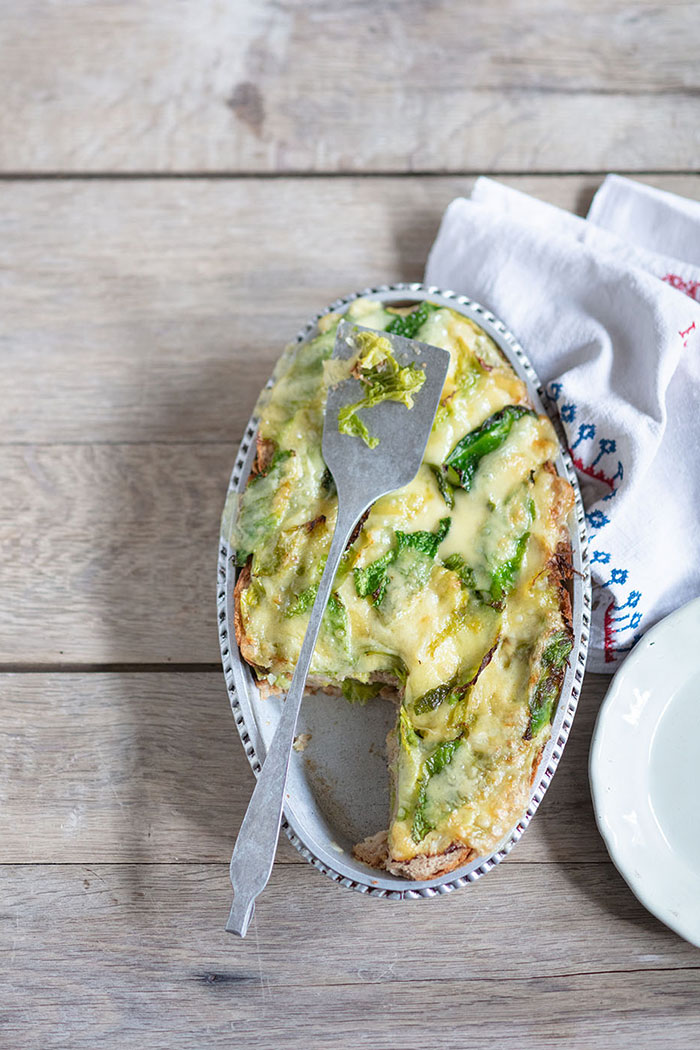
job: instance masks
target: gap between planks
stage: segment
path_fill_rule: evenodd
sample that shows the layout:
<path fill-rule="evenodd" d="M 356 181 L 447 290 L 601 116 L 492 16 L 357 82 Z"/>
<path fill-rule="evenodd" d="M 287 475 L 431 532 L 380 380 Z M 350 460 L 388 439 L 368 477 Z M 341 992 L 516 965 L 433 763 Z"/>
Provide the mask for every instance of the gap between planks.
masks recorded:
<path fill-rule="evenodd" d="M 64 662 L 44 663 L 8 662 L 0 663 L 0 674 L 49 674 L 144 673 L 215 673 L 223 675 L 222 665 L 218 663 L 204 661 L 202 662 L 176 663 L 164 663 L 114 662 L 110 663 L 90 662 Z"/>
<path fill-rule="evenodd" d="M 96 860 L 89 856 L 84 859 L 62 860 L 53 861 L 41 860 L 0 861 L 0 870 L 22 868 L 75 868 L 79 867 L 110 868 L 118 867 L 183 868 L 194 866 L 208 868 L 218 867 L 228 870 L 230 863 L 220 860 L 199 859 L 195 861 L 139 859 L 131 860 Z M 570 867 L 583 868 L 592 868 L 613 867 L 613 863 L 609 858 L 585 859 L 573 861 L 562 861 L 558 859 L 523 859 L 513 854 L 508 856 L 508 866 L 562 868 Z M 292 866 L 296 868 L 303 868 L 305 864 L 311 869 L 316 870 L 314 865 L 307 861 L 295 849 L 291 857 L 285 856 L 275 857 L 275 866 Z M 288 841 L 285 833 L 281 832 L 280 841 Z"/>
<path fill-rule="evenodd" d="M 700 966 L 650 966 L 627 969 L 605 969 L 585 971 L 575 971 L 552 974 L 546 973 L 521 977 L 509 976 L 506 981 L 517 983 L 529 983 L 547 981 L 555 977 L 559 979 L 578 978 L 591 978 L 625 974 L 652 973 L 675 973 L 700 971 Z M 357 988 L 357 982 L 324 980 L 319 986 L 331 988 Z M 201 978 L 205 983 L 224 983 L 227 979 L 226 974 L 203 974 Z M 414 984 L 416 979 L 409 977 L 404 978 L 393 976 L 385 982 L 375 982 L 394 985 Z M 486 983 L 493 984 L 494 977 L 482 977 L 471 974 L 464 980 L 470 984 Z M 444 977 L 433 978 L 423 976 L 419 979 L 421 985 L 439 984 L 444 985 Z M 307 987 L 305 983 L 296 984 L 287 980 L 284 988 Z"/>
<path fill-rule="evenodd" d="M 401 179 L 475 178 L 481 176 L 492 178 L 558 178 L 605 177 L 612 169 L 548 170 L 499 170 L 483 168 L 463 169 L 395 170 L 389 169 L 374 171 L 358 170 L 318 171 L 299 169 L 272 171 L 239 171 L 231 170 L 211 172 L 197 170 L 168 172 L 144 170 L 136 172 L 89 171 L 0 172 L 0 183 L 26 182 L 103 181 L 137 182 L 142 180 L 169 181 L 199 180 L 204 181 L 249 180 L 270 181 L 289 179 L 304 180 L 323 180 L 358 179 L 366 180 Z M 700 174 L 700 169 L 672 169 L 650 168 L 640 169 L 614 168 L 616 174 L 630 178 L 690 176 Z"/>

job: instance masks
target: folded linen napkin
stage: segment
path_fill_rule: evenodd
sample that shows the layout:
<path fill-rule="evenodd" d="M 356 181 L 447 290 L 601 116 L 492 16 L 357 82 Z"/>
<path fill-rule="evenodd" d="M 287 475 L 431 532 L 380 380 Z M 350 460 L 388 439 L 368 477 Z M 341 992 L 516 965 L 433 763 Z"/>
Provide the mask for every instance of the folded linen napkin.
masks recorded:
<path fill-rule="evenodd" d="M 700 204 L 611 175 L 598 191 L 585 220 L 486 178 L 478 179 L 470 200 L 458 198 L 449 205 L 427 263 L 425 283 L 464 293 L 489 308 L 511 328 L 529 356 L 564 427 L 581 486 L 589 535 L 594 607 L 589 665 L 594 671 L 613 672 L 641 634 L 662 617 L 700 592 Z"/>

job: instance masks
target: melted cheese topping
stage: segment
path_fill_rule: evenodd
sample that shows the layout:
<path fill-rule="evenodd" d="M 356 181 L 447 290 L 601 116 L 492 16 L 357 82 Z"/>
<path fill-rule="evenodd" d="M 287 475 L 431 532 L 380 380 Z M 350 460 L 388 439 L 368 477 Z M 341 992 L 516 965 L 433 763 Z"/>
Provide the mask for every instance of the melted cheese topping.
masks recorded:
<path fill-rule="evenodd" d="M 394 680 L 403 693 L 393 768 L 394 796 L 389 841 L 391 860 L 441 852 L 456 841 L 487 853 L 506 835 L 526 806 L 531 775 L 549 731 L 549 721 L 530 738 L 531 706 L 547 640 L 566 629 L 550 564 L 574 501 L 569 485 L 550 470 L 558 445 L 550 420 L 529 412 L 516 419 L 505 441 L 480 459 L 470 487 L 442 494 L 435 473 L 460 440 L 507 405 L 529 405 L 526 387 L 481 328 L 452 310 L 432 308 L 416 337 L 451 351 L 451 364 L 423 464 L 412 483 L 376 501 L 341 565 L 313 659 L 311 674 L 327 684 Z M 321 336 L 285 356 L 259 406 L 261 436 L 274 451 L 265 473 L 247 486 L 231 537 L 242 559 L 251 558 L 251 582 L 238 599 L 247 657 L 272 686 L 287 688 L 298 656 L 336 518 L 335 489 L 321 457 L 323 410 L 338 316 L 330 315 L 320 323 Z M 395 316 L 373 301 L 357 300 L 348 311 L 349 319 L 384 330 Z M 399 544 L 401 534 L 436 534 L 446 518 L 450 527 L 433 556 L 421 540 Z M 382 582 L 371 594 L 362 591 L 368 576 Z M 386 563 L 381 573 L 374 564 L 383 557 Z"/>

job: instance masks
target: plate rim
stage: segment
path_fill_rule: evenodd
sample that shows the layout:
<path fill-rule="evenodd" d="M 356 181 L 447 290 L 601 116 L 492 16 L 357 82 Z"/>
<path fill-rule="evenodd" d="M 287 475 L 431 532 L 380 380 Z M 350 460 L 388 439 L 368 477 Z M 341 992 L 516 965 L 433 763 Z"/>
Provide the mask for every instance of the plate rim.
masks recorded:
<path fill-rule="evenodd" d="M 694 932 L 689 931 L 682 918 L 675 918 L 672 911 L 657 900 L 653 891 L 646 891 L 644 880 L 634 876 L 634 862 L 626 859 L 624 849 L 620 849 L 605 818 L 609 811 L 610 799 L 606 797 L 605 787 L 608 781 L 604 771 L 605 754 L 604 747 L 604 733 L 607 721 L 615 710 L 615 705 L 621 701 L 628 679 L 637 673 L 637 665 L 643 671 L 644 663 L 650 656 L 651 648 L 673 631 L 678 622 L 687 618 L 700 620 L 700 595 L 690 600 L 666 616 L 647 631 L 627 656 L 623 664 L 612 678 L 596 717 L 589 750 L 588 777 L 596 825 L 614 866 L 634 895 L 648 912 L 682 938 L 695 946 L 700 948 L 700 923 L 696 922 Z M 649 734 L 651 739 L 667 708 L 664 702 Z M 696 669 L 700 670 L 700 655 L 696 662 Z"/>
<path fill-rule="evenodd" d="M 434 880 L 415 881 L 373 872 L 362 882 L 353 874 L 337 870 L 345 865 L 336 859 L 337 868 L 328 858 L 320 859 L 301 839 L 291 807 L 285 809 L 282 825 L 289 839 L 306 860 L 340 885 L 369 895 L 393 899 L 411 899 L 441 895 L 470 884 L 499 864 L 519 841 L 546 793 L 567 741 L 580 696 L 586 662 L 591 623 L 591 584 L 584 510 L 576 476 L 559 419 L 551 409 L 543 387 L 520 343 L 504 323 L 479 303 L 465 295 L 418 282 L 399 282 L 365 288 L 338 298 L 312 317 L 299 331 L 291 346 L 301 344 L 313 334 L 319 319 L 328 313 L 346 308 L 356 299 L 368 296 L 391 298 L 402 292 L 407 298 L 439 300 L 475 321 L 492 337 L 518 374 L 524 377 L 536 408 L 550 417 L 559 437 L 557 468 L 573 486 L 575 501 L 570 532 L 575 572 L 573 581 L 574 645 L 561 692 L 550 738 L 546 744 L 529 792 L 527 810 L 493 852 Z M 226 537 L 220 536 L 217 569 L 217 611 L 222 664 L 233 715 L 248 760 L 257 778 L 261 768 L 258 752 L 261 742 L 246 688 L 246 675 L 233 632 L 233 588 L 236 568 L 231 566 L 231 548 Z M 226 494 L 243 491 L 254 457 L 257 419 L 254 413 L 244 431 Z M 244 707 L 250 708 L 250 721 L 245 716 Z M 265 386 L 274 382 L 272 375 Z"/>

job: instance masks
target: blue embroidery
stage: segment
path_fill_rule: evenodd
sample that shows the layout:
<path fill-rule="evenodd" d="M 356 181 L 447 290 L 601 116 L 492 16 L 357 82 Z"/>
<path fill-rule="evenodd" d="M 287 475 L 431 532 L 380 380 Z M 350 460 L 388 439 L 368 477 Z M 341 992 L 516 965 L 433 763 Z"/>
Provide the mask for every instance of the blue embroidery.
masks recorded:
<path fill-rule="evenodd" d="M 599 440 L 599 452 L 595 459 L 592 462 L 592 466 L 596 465 L 604 455 L 615 452 L 616 450 L 616 441 L 613 439 L 607 439 L 603 438 Z M 620 463 L 617 467 L 621 467 Z"/>
<path fill-rule="evenodd" d="M 601 510 L 596 509 L 586 514 L 586 518 L 590 526 L 597 529 L 600 528 L 609 523 L 609 519 Z"/>
<path fill-rule="evenodd" d="M 571 448 L 574 449 L 583 441 L 595 437 L 596 429 L 595 424 L 580 424 L 578 430 L 578 436 Z"/>
<path fill-rule="evenodd" d="M 584 422 L 578 424 L 575 438 L 570 448 L 576 466 L 584 474 L 609 487 L 611 491 L 597 499 L 592 509 L 586 511 L 585 516 L 591 534 L 609 524 L 611 519 L 601 508 L 602 503 L 614 499 L 624 477 L 624 469 L 622 461 L 618 459 L 615 474 L 601 464 L 601 460 L 617 452 L 617 440 L 612 437 L 598 438 L 597 449 L 591 448 L 580 458 L 573 456 L 574 450 L 585 442 L 593 442 L 597 435 L 596 423 Z M 633 588 L 618 605 L 617 599 L 611 594 L 612 601 L 605 616 L 605 642 L 606 652 L 614 656 L 626 652 L 632 647 L 627 639 L 639 628 L 644 614 L 636 609 L 642 598 L 642 592 Z M 617 567 L 609 570 L 609 579 L 599 584 L 603 588 L 620 588 L 628 583 L 630 574 L 629 569 Z M 575 402 L 567 399 L 564 403 L 557 405 L 562 422 L 569 428 L 575 423 L 580 412 L 580 406 Z M 591 552 L 591 564 L 605 566 L 610 564 L 612 556 L 608 551 L 596 549 Z M 555 402 L 559 402 L 563 395 L 564 384 L 558 381 L 548 384 L 548 397 Z M 626 642 L 625 646 L 616 644 L 618 635 L 624 633 Z M 639 634 L 634 634 L 632 645 L 638 640 Z M 610 634 L 607 627 L 615 625 Z M 584 458 L 589 461 L 587 465 L 583 462 Z"/>
<path fill-rule="evenodd" d="M 635 612 L 631 614 L 628 611 L 621 616 L 614 617 L 613 622 L 622 625 L 616 629 L 616 634 L 621 631 L 634 630 L 640 625 L 643 615 L 641 612 Z M 621 611 L 628 607 L 635 607 L 641 597 L 641 593 L 632 591 L 625 604 L 615 609 L 615 612 Z M 634 597 L 634 600 L 629 600 Z"/>
<path fill-rule="evenodd" d="M 636 608 L 642 596 L 641 592 L 637 590 L 630 590 L 626 600 L 621 605 L 614 599 L 615 604 L 613 612 L 623 614 L 612 617 L 612 622 L 616 624 L 614 634 L 618 635 L 622 632 L 633 631 L 640 625 L 643 613 L 639 612 L 632 613 L 628 610 Z M 625 584 L 629 574 L 628 570 L 612 569 L 611 578 L 603 586 L 607 587 L 613 584 Z M 629 648 L 616 645 L 615 652 L 626 652 Z"/>
<path fill-rule="evenodd" d="M 642 596 L 640 591 L 632 590 L 628 596 L 627 600 L 624 604 L 617 607 L 620 610 L 627 608 L 636 608 Z"/>

